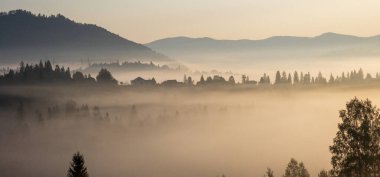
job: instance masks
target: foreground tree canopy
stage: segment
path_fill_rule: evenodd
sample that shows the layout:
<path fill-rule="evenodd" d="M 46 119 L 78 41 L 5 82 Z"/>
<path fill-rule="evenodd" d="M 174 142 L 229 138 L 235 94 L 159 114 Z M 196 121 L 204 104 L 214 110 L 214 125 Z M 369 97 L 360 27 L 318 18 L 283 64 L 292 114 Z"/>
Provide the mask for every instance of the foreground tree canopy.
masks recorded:
<path fill-rule="evenodd" d="M 346 104 L 346 109 L 340 111 L 340 117 L 343 121 L 337 125 L 339 129 L 334 140 L 334 144 L 330 148 L 332 155 L 332 162 L 333 168 L 332 173 L 334 176 L 345 177 L 376 177 L 380 176 L 380 124 L 379 111 L 368 99 L 364 100 L 359 100 L 355 98 Z"/>

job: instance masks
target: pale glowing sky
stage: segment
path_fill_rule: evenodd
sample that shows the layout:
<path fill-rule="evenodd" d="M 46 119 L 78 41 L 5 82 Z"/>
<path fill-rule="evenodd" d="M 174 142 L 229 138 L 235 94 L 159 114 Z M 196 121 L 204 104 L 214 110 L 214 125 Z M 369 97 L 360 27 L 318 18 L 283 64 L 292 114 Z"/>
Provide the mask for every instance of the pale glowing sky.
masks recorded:
<path fill-rule="evenodd" d="M 185 0 L 59 0 L 0 0 L 0 11 L 7 11 L 17 9 L 26 9 L 34 13 L 55 14 L 60 13 L 76 21 L 96 24 L 124 37 L 140 43 L 145 43 L 161 38 L 179 36 L 202 37 L 210 37 L 220 39 L 261 39 L 276 35 L 309 36 L 315 36 L 325 32 L 333 32 L 363 36 L 368 36 L 380 34 L 380 0 L 374 0 Z"/>

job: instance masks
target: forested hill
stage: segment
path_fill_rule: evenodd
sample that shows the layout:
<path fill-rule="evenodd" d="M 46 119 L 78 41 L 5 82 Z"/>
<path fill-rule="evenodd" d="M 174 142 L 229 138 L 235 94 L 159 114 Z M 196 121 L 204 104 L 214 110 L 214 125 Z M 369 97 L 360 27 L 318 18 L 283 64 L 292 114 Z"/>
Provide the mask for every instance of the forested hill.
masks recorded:
<path fill-rule="evenodd" d="M 60 14 L 50 16 L 40 15 L 36 15 L 28 11 L 22 10 L 17 10 L 13 11 L 0 13 L 0 61 L 7 62 L 17 60 L 17 64 L 21 60 L 38 60 L 46 58 L 51 58 L 55 60 L 59 60 L 70 61 L 90 58 L 91 60 L 122 59 L 134 59 L 156 61 L 169 60 L 166 56 L 158 53 L 145 46 L 123 38 L 102 28 L 95 25 L 78 23 L 67 18 Z"/>

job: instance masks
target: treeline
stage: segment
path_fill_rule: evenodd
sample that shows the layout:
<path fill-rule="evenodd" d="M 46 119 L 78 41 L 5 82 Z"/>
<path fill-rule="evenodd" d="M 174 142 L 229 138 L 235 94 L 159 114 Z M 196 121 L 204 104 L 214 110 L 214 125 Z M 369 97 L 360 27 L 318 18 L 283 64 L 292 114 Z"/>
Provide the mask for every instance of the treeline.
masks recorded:
<path fill-rule="evenodd" d="M 380 74 L 378 73 L 374 76 L 368 73 L 365 75 L 362 69 L 357 70 L 359 71 L 354 70 L 349 72 L 344 72 L 340 75 L 336 76 L 330 75 L 328 79 L 319 72 L 317 76 L 312 76 L 309 72 L 305 73 L 301 72 L 299 74 L 296 70 L 293 74 L 279 71 L 276 72 L 274 82 L 271 82 L 270 76 L 265 73 L 260 77 L 259 81 L 249 80 L 249 77 L 245 75 L 242 75 L 241 82 L 237 83 L 233 82 L 236 80 L 231 75 L 227 82 L 224 78 L 220 79 L 220 76 L 214 77 L 214 78 L 208 77 L 205 81 L 203 76 L 201 76 L 200 81 L 196 84 L 212 83 L 217 77 L 217 80 L 222 80 L 226 83 L 241 84 L 266 85 L 314 85 L 337 84 L 344 84 L 359 83 L 380 82 Z"/>
<path fill-rule="evenodd" d="M 343 72 L 340 76 L 335 76 L 335 77 L 331 74 L 328 80 L 325 76 L 323 76 L 321 72 L 319 72 L 317 76 L 311 76 L 310 72 L 306 73 L 301 72 L 299 75 L 297 71 L 294 72 L 293 76 L 289 73 L 288 75 L 284 70 L 281 74 L 279 70 L 276 73 L 275 80 L 274 84 L 295 84 L 293 85 L 300 84 L 320 84 L 318 85 L 327 84 L 352 83 L 362 82 L 364 81 L 368 82 L 375 81 L 380 81 L 380 76 L 377 72 L 375 77 L 368 73 L 365 77 L 363 70 L 359 68 L 359 71 L 354 70 L 346 73 Z"/>
<path fill-rule="evenodd" d="M 363 70 L 359 69 L 358 71 L 354 70 L 349 72 L 344 72 L 340 75 L 336 76 L 330 75 L 328 79 L 319 72 L 317 76 L 312 76 L 309 71 L 308 73 L 299 72 L 289 73 L 277 71 L 273 81 L 265 72 L 258 81 L 254 80 L 250 80 L 248 76 L 244 75 L 238 80 L 233 76 L 231 76 L 226 79 L 222 76 L 217 75 L 204 77 L 203 74 L 198 81 L 196 81 L 190 76 L 185 75 L 183 81 L 171 80 L 166 80 L 160 83 L 156 82 L 155 78 L 149 79 L 145 79 L 138 77 L 131 81 L 131 86 L 201 86 L 216 85 L 227 86 L 244 85 L 257 86 L 261 85 L 268 86 L 281 86 L 324 85 L 355 84 L 374 83 L 380 83 L 380 75 L 378 72 L 374 77 L 370 74 L 364 74 Z M 96 65 L 100 70 L 96 77 L 93 77 L 89 74 L 84 74 L 80 71 L 72 72 L 69 67 L 66 68 L 62 66 L 56 65 L 53 67 L 50 61 L 40 62 L 37 64 L 26 64 L 22 61 L 19 67 L 15 70 L 12 69 L 4 70 L 4 74 L 0 76 L 0 85 L 10 85 L 14 84 L 18 85 L 27 84 L 74 84 L 95 85 L 99 84 L 106 85 L 124 85 L 124 83 L 120 83 L 112 76 L 111 72 L 101 66 L 109 66 L 137 65 L 148 65 L 151 67 L 159 67 L 162 69 L 167 67 L 152 64 L 154 63 L 144 64 L 139 62 L 112 63 L 105 65 Z"/>
<path fill-rule="evenodd" d="M 369 73 L 365 75 L 362 69 L 359 69 L 359 71 L 354 70 L 349 72 L 344 72 L 340 75 L 334 76 L 331 74 L 329 78 L 324 77 L 320 71 L 317 76 L 312 76 L 309 72 L 305 73 L 301 72 L 300 75 L 296 70 L 293 74 L 289 73 L 277 71 L 275 77 L 274 81 L 271 80 L 270 76 L 265 73 L 260 77 L 259 81 L 254 80 L 250 80 L 249 76 L 243 75 L 241 77 L 241 81 L 235 79 L 234 76 L 231 76 L 227 79 L 221 76 L 217 75 L 205 77 L 202 75 L 197 83 L 192 77 L 185 75 L 182 83 L 176 80 L 166 80 L 158 84 L 154 78 L 146 80 L 140 77 L 137 78 L 131 81 L 131 86 L 151 86 L 155 85 L 170 86 L 197 86 L 218 85 L 222 85 L 226 86 L 231 85 L 271 86 L 300 86 L 304 85 L 306 86 L 315 85 L 319 86 L 326 85 L 353 84 L 376 83 L 380 83 L 380 75 L 378 72 L 374 77 Z"/>
<path fill-rule="evenodd" d="M 34 65 L 21 62 L 19 67 L 15 70 L 11 69 L 7 72 L 0 76 L 0 85 L 11 84 L 41 84 L 46 83 L 50 84 L 53 83 L 60 84 L 58 83 L 65 84 L 104 84 L 117 85 L 118 82 L 112 75 L 109 71 L 105 69 L 101 69 L 98 74 L 94 79 L 90 74 L 86 75 L 79 71 L 72 73 L 69 67 L 66 68 L 62 66 L 55 65 L 54 70 L 50 61 L 42 62 L 41 60 L 39 63 Z"/>

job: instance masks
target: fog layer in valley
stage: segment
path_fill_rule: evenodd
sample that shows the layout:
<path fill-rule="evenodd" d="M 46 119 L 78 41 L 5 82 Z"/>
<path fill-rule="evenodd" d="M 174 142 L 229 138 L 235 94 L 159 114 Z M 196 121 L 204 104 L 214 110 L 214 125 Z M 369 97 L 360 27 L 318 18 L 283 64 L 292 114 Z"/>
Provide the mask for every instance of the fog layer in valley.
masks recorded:
<path fill-rule="evenodd" d="M 93 177 L 109 176 L 162 177 L 195 176 L 215 176 L 223 174 L 233 177 L 243 177 L 262 176 L 267 167 L 271 167 L 277 176 L 282 175 L 286 165 L 292 157 L 305 163 L 312 176 L 316 176 L 321 169 L 330 169 L 330 154 L 328 149 L 337 130 L 338 110 L 345 108 L 345 103 L 355 96 L 362 98 L 370 98 L 376 104 L 380 104 L 380 94 L 374 89 L 357 88 L 353 89 L 347 88 L 316 89 L 304 90 L 299 89 L 287 90 L 278 89 L 239 91 L 220 91 L 196 89 L 125 89 L 121 88 L 106 91 L 98 88 L 78 88 L 2 87 L 1 119 L 0 150 L 0 176 L 16 177 L 27 176 L 65 176 L 73 153 L 79 151 L 84 154 L 89 173 Z M 68 102 L 75 101 L 75 106 L 88 105 L 91 116 L 78 116 L 75 110 L 73 114 L 67 112 Z M 58 105 L 62 113 L 58 116 L 48 117 L 48 109 Z M 23 102 L 24 120 L 17 120 L 19 104 Z M 92 109 L 98 105 L 99 110 Z"/>

